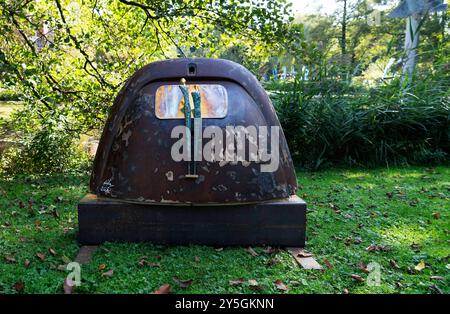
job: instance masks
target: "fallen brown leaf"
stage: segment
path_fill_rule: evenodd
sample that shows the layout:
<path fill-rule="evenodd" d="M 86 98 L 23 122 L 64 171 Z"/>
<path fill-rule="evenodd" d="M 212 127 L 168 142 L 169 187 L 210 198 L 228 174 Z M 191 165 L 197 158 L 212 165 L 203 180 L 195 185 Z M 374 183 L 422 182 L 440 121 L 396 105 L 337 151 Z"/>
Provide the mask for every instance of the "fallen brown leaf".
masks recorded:
<path fill-rule="evenodd" d="M 72 280 L 68 278 L 67 277 L 64 281 L 63 285 L 64 293 L 67 294 L 72 294 L 72 293 L 75 288 L 75 286 Z"/>
<path fill-rule="evenodd" d="M 246 281 L 245 280 L 244 278 L 240 278 L 236 280 L 230 280 L 229 283 L 231 286 L 237 286 L 242 284 Z"/>
<path fill-rule="evenodd" d="M 194 256 L 194 260 L 196 263 L 200 262 L 200 257 L 196 256 Z"/>
<path fill-rule="evenodd" d="M 369 271 L 366 264 L 364 263 L 360 263 L 359 265 L 359 269 L 363 272 L 365 273 L 369 273 Z"/>
<path fill-rule="evenodd" d="M 390 260 L 389 262 L 392 268 L 396 269 L 400 269 L 399 265 L 397 264 L 395 260 Z"/>
<path fill-rule="evenodd" d="M 169 294 L 171 291 L 171 286 L 169 284 L 165 284 L 161 286 L 158 289 L 153 292 L 153 294 Z"/>
<path fill-rule="evenodd" d="M 147 266 L 154 267 L 161 267 L 161 264 L 157 262 L 147 262 Z"/>
<path fill-rule="evenodd" d="M 9 255 L 7 255 L 6 254 L 5 259 L 8 263 L 15 263 L 16 261 L 14 257 Z"/>
<path fill-rule="evenodd" d="M 26 259 L 24 262 L 24 267 L 27 268 L 28 268 L 31 263 L 30 260 Z"/>
<path fill-rule="evenodd" d="M 422 271 L 426 266 L 424 261 L 423 260 L 421 261 L 413 268 L 417 271 Z"/>
<path fill-rule="evenodd" d="M 328 259 L 324 259 L 324 263 L 328 269 L 332 269 L 333 267 L 331 263 L 330 263 Z"/>
<path fill-rule="evenodd" d="M 258 253 L 256 251 L 255 252 L 253 248 L 249 247 L 247 248 L 246 249 L 246 250 L 250 255 L 254 257 L 257 256 L 258 256 Z"/>
<path fill-rule="evenodd" d="M 444 277 L 440 276 L 431 276 L 430 279 L 433 280 L 444 280 Z"/>
<path fill-rule="evenodd" d="M 150 262 L 145 259 L 141 259 L 138 264 L 142 267 L 146 266 L 155 267 L 160 267 L 161 265 L 160 263 Z"/>
<path fill-rule="evenodd" d="M 440 219 L 441 216 L 439 212 L 435 212 L 433 213 L 432 214 L 433 218 L 436 219 Z"/>
<path fill-rule="evenodd" d="M 433 292 L 431 293 L 438 294 L 443 294 L 442 290 L 436 285 L 434 284 L 429 287 L 429 289 Z"/>
<path fill-rule="evenodd" d="M 98 266 L 98 270 L 101 271 L 105 269 L 106 268 L 106 264 L 103 263 Z"/>
<path fill-rule="evenodd" d="M 375 251 L 383 251 L 385 252 L 390 251 L 390 247 L 383 245 L 373 244 L 366 248 L 366 250 L 370 252 Z"/>
<path fill-rule="evenodd" d="M 277 289 L 283 291 L 288 291 L 288 287 L 280 280 L 276 280 L 274 283 Z"/>
<path fill-rule="evenodd" d="M 351 246 L 349 245 L 353 244 L 353 239 L 350 237 L 348 237 L 344 239 L 344 244 L 347 246 Z"/>
<path fill-rule="evenodd" d="M 40 253 L 36 253 L 37 258 L 42 261 L 44 261 L 46 257 L 44 254 Z"/>
<path fill-rule="evenodd" d="M 353 279 L 359 282 L 363 282 L 364 280 L 362 277 L 356 274 L 352 274 L 351 277 Z"/>
<path fill-rule="evenodd" d="M 56 256 L 57 254 L 55 250 L 51 248 L 48 249 L 48 250 L 51 255 Z"/>
<path fill-rule="evenodd" d="M 141 259 L 138 263 L 140 267 L 144 267 L 146 265 L 148 261 L 145 259 Z"/>
<path fill-rule="evenodd" d="M 114 273 L 113 269 L 110 269 L 109 271 L 102 273 L 102 276 L 105 277 L 112 277 L 113 273 Z"/>
<path fill-rule="evenodd" d="M 21 292 L 23 291 L 25 286 L 23 282 L 16 282 L 13 286 L 13 287 L 15 291 L 20 293 Z"/>
<path fill-rule="evenodd" d="M 183 280 L 179 278 L 176 276 L 174 276 L 173 279 L 181 288 L 187 288 L 192 284 L 193 280 L 191 279 Z"/>

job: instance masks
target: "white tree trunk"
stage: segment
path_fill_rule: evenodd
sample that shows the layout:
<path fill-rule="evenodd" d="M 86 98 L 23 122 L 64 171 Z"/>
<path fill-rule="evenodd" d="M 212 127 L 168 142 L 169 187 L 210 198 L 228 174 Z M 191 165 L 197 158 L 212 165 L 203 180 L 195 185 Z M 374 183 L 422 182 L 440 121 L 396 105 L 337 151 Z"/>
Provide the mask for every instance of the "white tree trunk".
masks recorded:
<path fill-rule="evenodd" d="M 415 14 L 407 18 L 405 36 L 405 58 L 403 68 L 403 73 L 411 76 L 414 71 L 417 60 L 417 49 L 419 42 L 419 26 L 421 19 L 421 15 Z"/>

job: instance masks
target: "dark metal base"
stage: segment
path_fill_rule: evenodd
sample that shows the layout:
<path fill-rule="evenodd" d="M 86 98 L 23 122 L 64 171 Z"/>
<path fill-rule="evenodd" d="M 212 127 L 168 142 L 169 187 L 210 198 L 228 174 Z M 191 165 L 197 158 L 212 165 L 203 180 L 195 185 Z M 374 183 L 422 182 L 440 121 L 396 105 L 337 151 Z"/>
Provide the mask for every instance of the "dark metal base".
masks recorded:
<path fill-rule="evenodd" d="M 83 244 L 99 244 L 106 241 L 135 242 L 149 242 L 168 245 L 194 244 L 218 246 L 237 245 L 262 245 L 303 247 L 305 243 L 306 202 L 296 196 L 286 199 L 255 204 L 218 206 L 210 205 L 195 206 L 183 205 L 147 205 L 122 202 L 110 199 L 99 198 L 93 194 L 89 194 L 80 201 L 78 208 L 79 232 L 78 241 Z"/>

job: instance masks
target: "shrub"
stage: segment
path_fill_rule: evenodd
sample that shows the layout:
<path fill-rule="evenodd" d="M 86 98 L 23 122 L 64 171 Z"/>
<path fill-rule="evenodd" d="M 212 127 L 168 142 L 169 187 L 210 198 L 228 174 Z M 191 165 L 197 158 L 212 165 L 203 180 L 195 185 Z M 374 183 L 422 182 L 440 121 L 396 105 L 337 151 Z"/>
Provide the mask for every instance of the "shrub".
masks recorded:
<path fill-rule="evenodd" d="M 312 82 L 296 81 L 279 85 L 279 91 L 272 96 L 294 160 L 307 167 L 316 168 L 329 164 L 366 165 L 417 163 L 426 164 L 441 163 L 449 160 L 450 148 L 450 125 L 449 82 L 437 74 L 418 77 L 411 83 L 407 84 L 399 78 L 375 88 L 341 88 L 337 90 L 322 82 Z"/>
<path fill-rule="evenodd" d="M 72 134 L 65 132 L 44 128 L 36 132 L 23 135 L 17 145 L 7 148 L 1 157 L 0 162 L 0 170 L 10 173 L 36 173 L 69 172 L 73 170 L 86 170 L 89 166 L 89 158 L 87 153 L 81 151 L 77 146 L 74 138 Z"/>
<path fill-rule="evenodd" d="M 18 101 L 19 99 L 19 94 L 15 91 L 14 90 L 2 89 L 0 87 L 0 101 Z"/>

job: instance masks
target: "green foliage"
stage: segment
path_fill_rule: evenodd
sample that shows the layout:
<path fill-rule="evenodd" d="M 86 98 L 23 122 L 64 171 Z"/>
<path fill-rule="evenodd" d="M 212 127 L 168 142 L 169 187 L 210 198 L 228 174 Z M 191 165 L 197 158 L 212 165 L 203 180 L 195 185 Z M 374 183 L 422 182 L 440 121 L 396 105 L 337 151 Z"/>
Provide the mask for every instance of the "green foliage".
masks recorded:
<path fill-rule="evenodd" d="M 0 101 L 15 101 L 19 100 L 19 94 L 13 90 L 5 89 L 1 89 L 0 87 Z"/>
<path fill-rule="evenodd" d="M 299 80 L 279 86 L 281 92 L 275 93 L 273 99 L 293 157 L 303 165 L 314 168 L 332 164 L 360 164 L 368 165 L 414 163 L 430 164 L 448 161 L 450 152 L 450 125 L 449 80 L 442 80 L 443 73 L 425 73 L 407 85 L 400 79 L 395 79 L 374 88 L 359 87 L 343 82 L 328 81 L 308 82 Z"/>
<path fill-rule="evenodd" d="M 210 56 L 216 56 L 227 47 L 241 40 L 248 46 L 258 46 L 258 56 L 268 49 L 282 44 L 280 39 L 290 19 L 290 9 L 285 0 L 242 1 L 230 0 L 205 1 L 201 0 L 138 1 L 116 0 L 69 0 L 17 1 L 0 0 L 0 77 L 4 85 L 17 87 L 26 105 L 13 118 L 18 130 L 24 133 L 23 147 L 16 150 L 13 155 L 17 156 L 15 164 L 19 166 L 20 154 L 29 166 L 21 170 L 64 169 L 69 151 L 64 150 L 72 143 L 70 137 L 76 138 L 89 131 L 101 129 L 106 119 L 108 111 L 119 89 L 136 70 L 153 61 L 184 56 L 192 48 Z M 38 162 L 33 168 L 28 162 Z M 61 151 L 56 153 L 60 145 Z"/>
<path fill-rule="evenodd" d="M 46 128 L 21 136 L 19 142 L 15 145 L 8 148 L 0 157 L 0 171 L 8 173 L 42 173 L 67 172 L 84 170 L 88 169 L 90 162 L 88 155 L 79 148 L 72 134 L 68 133 L 63 130 L 55 130 Z"/>

